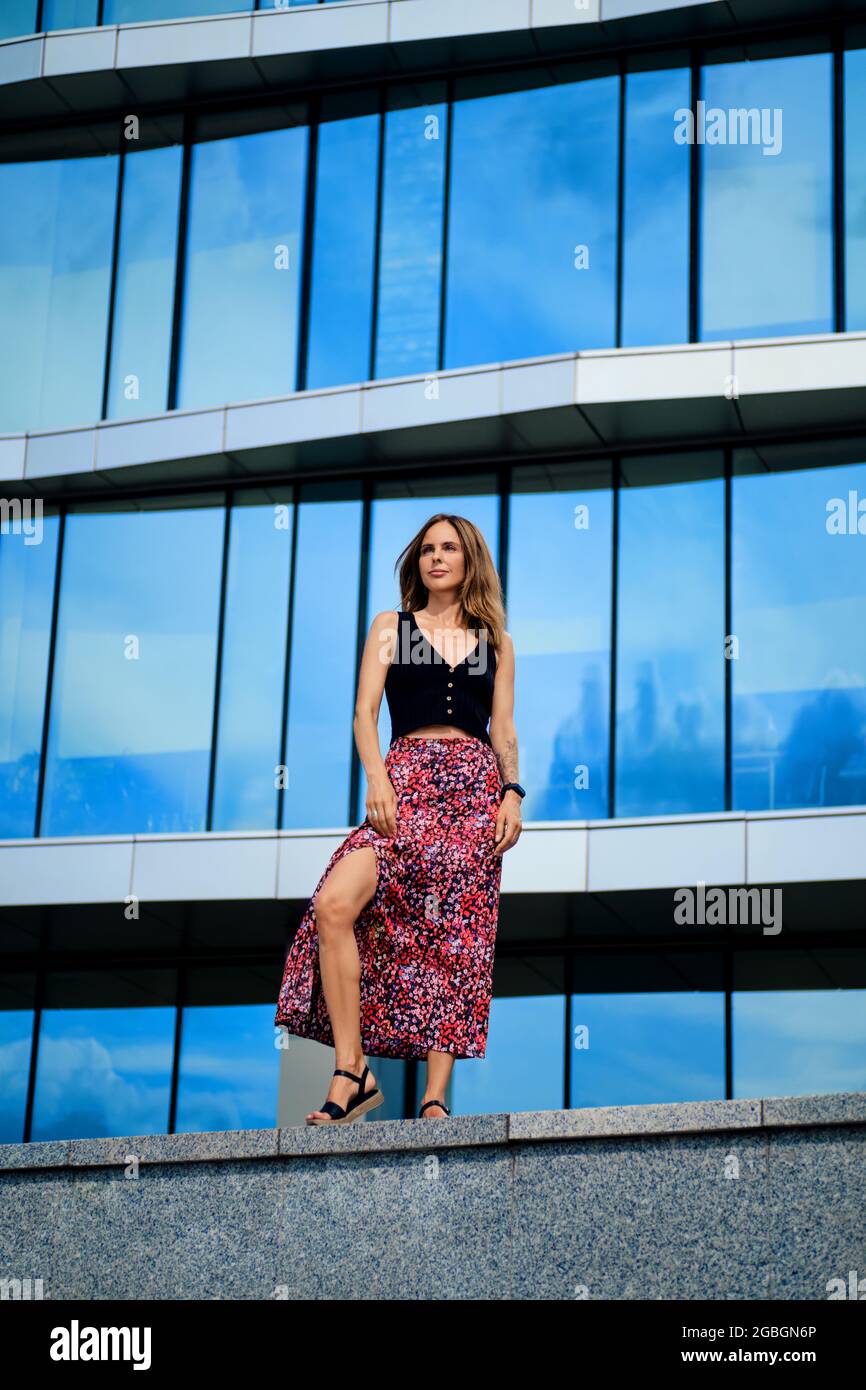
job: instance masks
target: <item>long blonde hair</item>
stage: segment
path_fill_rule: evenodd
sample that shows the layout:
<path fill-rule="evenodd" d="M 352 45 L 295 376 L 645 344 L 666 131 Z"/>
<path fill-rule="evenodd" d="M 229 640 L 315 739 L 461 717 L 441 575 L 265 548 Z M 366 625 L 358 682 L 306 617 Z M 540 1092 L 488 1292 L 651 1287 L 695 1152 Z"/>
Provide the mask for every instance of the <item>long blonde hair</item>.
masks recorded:
<path fill-rule="evenodd" d="M 414 612 L 426 605 L 427 591 L 420 577 L 420 553 L 425 534 L 436 523 L 444 521 L 450 523 L 458 533 L 463 549 L 465 574 L 460 596 L 464 625 L 470 630 L 485 632 L 488 643 L 499 653 L 501 649 L 506 620 L 503 592 L 499 575 L 482 532 L 470 520 L 458 515 L 437 513 L 427 520 L 398 557 L 395 568 L 399 565 L 399 583 L 402 609 Z"/>

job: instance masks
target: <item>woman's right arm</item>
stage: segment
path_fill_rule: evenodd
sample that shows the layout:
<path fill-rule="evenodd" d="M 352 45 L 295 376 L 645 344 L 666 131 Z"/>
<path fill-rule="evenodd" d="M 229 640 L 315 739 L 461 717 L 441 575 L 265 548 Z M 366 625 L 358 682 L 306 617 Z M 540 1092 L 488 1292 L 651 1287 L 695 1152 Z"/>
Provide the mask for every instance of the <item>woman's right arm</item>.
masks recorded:
<path fill-rule="evenodd" d="M 378 728 L 378 718 L 388 670 L 394 653 L 397 635 L 397 614 L 395 609 L 377 614 L 373 621 L 366 640 L 361 664 L 353 727 L 356 746 L 367 777 L 366 811 L 371 823 L 380 832 L 393 837 L 396 833 L 396 815 L 397 799 L 380 751 Z"/>

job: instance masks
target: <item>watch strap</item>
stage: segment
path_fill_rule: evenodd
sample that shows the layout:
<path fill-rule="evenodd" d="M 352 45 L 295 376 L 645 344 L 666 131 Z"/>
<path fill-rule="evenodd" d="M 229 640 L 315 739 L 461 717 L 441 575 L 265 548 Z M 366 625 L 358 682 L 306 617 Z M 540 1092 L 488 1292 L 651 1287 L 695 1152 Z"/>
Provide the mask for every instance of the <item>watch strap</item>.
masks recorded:
<path fill-rule="evenodd" d="M 507 790 L 515 790 L 522 799 L 526 794 L 525 790 L 518 782 L 508 782 L 502 788 L 503 795 Z"/>

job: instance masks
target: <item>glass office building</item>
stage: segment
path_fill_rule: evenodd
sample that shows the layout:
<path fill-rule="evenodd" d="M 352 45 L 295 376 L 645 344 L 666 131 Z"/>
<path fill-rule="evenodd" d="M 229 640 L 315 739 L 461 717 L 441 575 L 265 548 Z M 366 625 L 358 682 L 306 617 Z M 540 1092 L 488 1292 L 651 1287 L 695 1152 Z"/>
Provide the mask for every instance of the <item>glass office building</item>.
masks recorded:
<path fill-rule="evenodd" d="M 866 14 L 822 28 L 819 5 L 781 5 L 773 26 L 727 32 L 728 13 L 699 28 L 696 5 L 565 5 L 540 29 L 485 10 L 477 35 L 412 3 L 240 7 L 211 0 L 32 0 L 5 6 L 2 35 L 13 79 L 0 103 L 0 479 L 0 1142 L 272 1126 L 295 1121 L 320 1100 L 310 1049 L 272 1026 L 286 945 L 333 846 L 364 814 L 365 781 L 351 732 L 360 655 L 372 616 L 399 603 L 394 560 L 425 518 L 443 510 L 475 521 L 498 561 L 517 658 L 515 709 L 526 830 L 505 861 L 488 1057 L 456 1065 L 450 1098 L 455 1114 L 866 1090 L 866 154 Z M 676 920 L 674 891 L 702 884 L 782 893 L 785 923 Z M 379 1119 L 414 1115 L 420 1068 L 391 1058 L 373 1065 L 389 1100 Z M 58 71 L 26 70 L 26 46 L 39 44 Z M 392 30 L 375 42 L 361 30 L 390 7 Z"/>

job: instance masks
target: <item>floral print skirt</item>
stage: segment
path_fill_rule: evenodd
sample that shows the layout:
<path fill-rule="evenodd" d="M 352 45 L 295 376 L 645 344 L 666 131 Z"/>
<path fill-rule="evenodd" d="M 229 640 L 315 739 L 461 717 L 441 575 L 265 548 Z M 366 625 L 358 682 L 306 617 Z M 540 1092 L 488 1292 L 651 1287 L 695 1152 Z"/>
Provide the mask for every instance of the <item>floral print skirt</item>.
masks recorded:
<path fill-rule="evenodd" d="M 320 976 L 315 899 L 331 869 L 348 853 L 369 845 L 376 851 L 378 887 L 353 926 L 361 964 L 360 999 L 361 1040 L 365 1055 L 423 1059 L 430 1049 L 463 1058 L 485 1057 L 503 856 L 494 853 L 495 822 L 501 799 L 501 778 L 493 748 L 475 737 L 439 738 L 400 736 L 393 741 L 383 761 L 397 796 L 397 832 L 393 839 L 379 833 L 366 817 L 334 851 L 310 899 L 286 957 L 275 1022 L 291 1033 L 333 1046 L 334 1040 Z"/>

